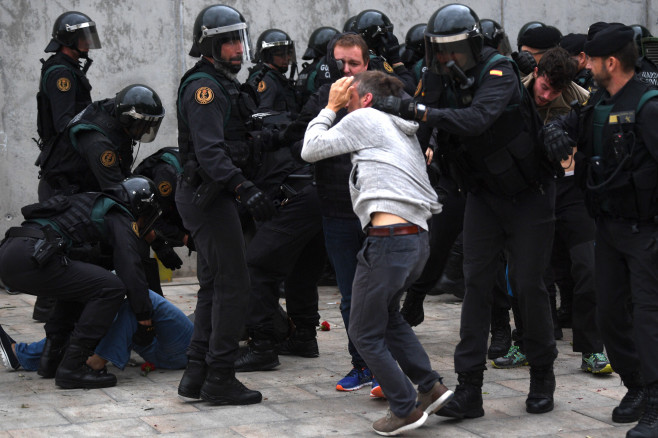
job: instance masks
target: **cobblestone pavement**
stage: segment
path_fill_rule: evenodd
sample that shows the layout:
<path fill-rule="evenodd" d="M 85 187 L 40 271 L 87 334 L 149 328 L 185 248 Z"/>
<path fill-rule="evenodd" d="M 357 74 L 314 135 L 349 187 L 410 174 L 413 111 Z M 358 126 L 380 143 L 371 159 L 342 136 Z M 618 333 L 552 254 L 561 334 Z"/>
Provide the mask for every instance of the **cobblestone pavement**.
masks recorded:
<path fill-rule="evenodd" d="M 177 396 L 177 386 L 183 371 L 156 370 L 143 377 L 138 366 L 122 371 L 110 366 L 119 379 L 116 387 L 96 390 L 61 390 L 50 380 L 43 379 L 33 372 L 0 370 L 0 437 L 109 436 L 245 437 L 377 436 L 370 429 L 371 423 L 385 412 L 387 405 L 385 401 L 369 398 L 369 388 L 347 393 L 335 391 L 335 383 L 350 370 L 345 333 L 339 311 L 339 293 L 335 287 L 322 287 L 320 294 L 320 318 L 329 322 L 332 330 L 317 332 L 321 357 L 312 359 L 282 356 L 276 371 L 244 373 L 237 375 L 248 387 L 260 390 L 265 398 L 261 404 L 241 407 L 212 406 L 204 402 L 186 400 Z M 557 385 L 554 411 L 540 415 L 526 414 L 524 403 L 529 385 L 528 367 L 506 370 L 489 369 L 485 373 L 483 394 L 486 416 L 477 419 L 458 421 L 432 416 L 423 427 L 404 435 L 411 437 L 526 437 L 530 436 L 563 437 L 623 437 L 631 425 L 616 424 L 611 421 L 611 411 L 626 392 L 616 374 L 600 377 L 580 372 L 580 355 L 570 351 L 571 330 L 566 329 L 563 341 L 557 341 L 560 352 L 556 365 Z M 456 385 L 452 356 L 459 334 L 460 303 L 452 296 L 427 297 L 425 308 L 425 322 L 415 329 L 434 365 L 451 389 Z M 23 294 L 9 295 L 0 288 L 0 324 L 17 341 L 36 341 L 43 337 L 42 324 L 32 321 L 31 314 L 35 297 Z M 197 286 L 195 278 L 178 278 L 163 287 L 165 295 L 188 315 L 194 309 Z M 138 364 L 142 363 L 140 356 L 132 355 Z"/>

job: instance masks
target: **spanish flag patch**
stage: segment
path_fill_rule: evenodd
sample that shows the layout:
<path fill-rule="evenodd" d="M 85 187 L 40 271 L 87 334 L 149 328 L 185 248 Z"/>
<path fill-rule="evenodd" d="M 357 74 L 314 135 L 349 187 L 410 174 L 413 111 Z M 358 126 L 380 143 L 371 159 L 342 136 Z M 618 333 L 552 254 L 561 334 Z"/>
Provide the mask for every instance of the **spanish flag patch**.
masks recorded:
<path fill-rule="evenodd" d="M 500 70 L 490 70 L 489 74 L 491 75 L 502 76 L 503 74 L 504 73 Z"/>

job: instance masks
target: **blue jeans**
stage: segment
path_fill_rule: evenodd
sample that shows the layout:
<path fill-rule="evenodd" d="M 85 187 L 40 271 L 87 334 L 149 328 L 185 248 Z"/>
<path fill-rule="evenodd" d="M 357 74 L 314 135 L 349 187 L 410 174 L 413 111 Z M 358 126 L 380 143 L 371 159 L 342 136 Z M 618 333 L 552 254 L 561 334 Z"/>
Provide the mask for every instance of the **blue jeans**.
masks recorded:
<path fill-rule="evenodd" d="M 135 351 L 145 360 L 154 364 L 156 368 L 171 369 L 180 369 L 185 368 L 187 361 L 186 350 L 190 342 L 194 326 L 187 316 L 174 305 L 161 296 L 150 290 L 149 294 L 153 305 L 153 314 L 152 319 L 156 332 L 156 336 L 153 342 L 147 346 L 133 345 L 132 337 L 137 328 L 137 321 L 126 298 L 122 304 L 109 330 L 96 348 L 95 353 L 123 370 L 130 359 L 131 350 Z M 45 342 L 45 338 L 40 341 L 28 344 L 24 343 L 16 343 L 16 355 L 20 364 L 25 370 L 34 371 L 38 369 L 41 355 Z"/>
<path fill-rule="evenodd" d="M 357 255 L 362 248 L 365 237 L 358 218 L 340 218 L 323 216 L 323 227 L 325 238 L 325 244 L 328 256 L 335 271 L 337 283 L 341 296 L 340 308 L 346 331 L 349 329 L 349 324 L 352 294 L 352 288 L 357 265 Z M 360 368 L 368 366 L 358 352 L 348 334 L 348 350 L 352 358 L 352 363 L 355 367 Z"/>

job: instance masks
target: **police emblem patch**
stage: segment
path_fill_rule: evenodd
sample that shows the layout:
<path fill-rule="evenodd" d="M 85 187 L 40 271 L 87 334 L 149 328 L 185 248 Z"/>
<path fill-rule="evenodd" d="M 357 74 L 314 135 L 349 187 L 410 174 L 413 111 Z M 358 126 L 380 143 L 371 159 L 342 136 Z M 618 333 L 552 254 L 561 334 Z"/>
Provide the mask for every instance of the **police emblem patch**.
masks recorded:
<path fill-rule="evenodd" d="M 170 182 L 166 181 L 163 181 L 158 185 L 158 189 L 161 195 L 164 197 L 171 195 L 172 191 L 172 186 Z"/>
<path fill-rule="evenodd" d="M 389 63 L 385 61 L 383 64 L 384 69 L 389 73 L 393 73 L 394 71 L 394 70 Z"/>
<path fill-rule="evenodd" d="M 136 222 L 132 222 L 131 226 L 134 233 L 139 237 L 139 231 L 138 226 Z"/>
<path fill-rule="evenodd" d="M 60 91 L 65 92 L 69 91 L 71 87 L 71 82 L 68 78 L 64 77 L 58 79 L 56 83 L 57 87 Z"/>
<path fill-rule="evenodd" d="M 100 157 L 101 164 L 106 167 L 111 167 L 115 165 L 117 159 L 116 154 L 114 151 L 108 150 L 102 153 Z"/>
<path fill-rule="evenodd" d="M 214 97 L 214 94 L 212 90 L 208 87 L 201 87 L 196 90 L 195 96 L 195 100 L 200 104 L 207 104 L 213 101 Z"/>
<path fill-rule="evenodd" d="M 258 85 L 257 91 L 260 93 L 264 92 L 267 88 L 266 84 L 265 82 L 261 80 Z"/>
<path fill-rule="evenodd" d="M 491 75 L 502 76 L 503 74 L 504 73 L 500 70 L 490 70 L 489 73 Z"/>

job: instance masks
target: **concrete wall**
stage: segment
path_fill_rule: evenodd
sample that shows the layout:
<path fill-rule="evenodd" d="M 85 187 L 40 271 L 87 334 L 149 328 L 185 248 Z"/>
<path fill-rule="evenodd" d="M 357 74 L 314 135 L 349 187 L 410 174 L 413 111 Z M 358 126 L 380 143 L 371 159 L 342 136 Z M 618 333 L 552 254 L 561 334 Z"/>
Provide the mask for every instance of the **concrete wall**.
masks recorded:
<path fill-rule="evenodd" d="M 103 48 L 90 53 L 95 62 L 88 73 L 92 87 L 92 99 L 96 100 L 112 96 L 123 87 L 132 83 L 144 83 L 154 88 L 165 103 L 167 115 L 155 142 L 141 146 L 137 162 L 162 146 L 176 146 L 176 92 L 180 77 L 196 60 L 187 56 L 191 43 L 192 26 L 198 12 L 212 2 L 197 0 L 57 0 L 0 0 L 0 233 L 21 223 L 20 207 L 37 200 L 37 169 L 33 164 L 39 152 L 31 139 L 36 136 L 36 94 L 40 72 L 40 58 L 49 56 L 42 51 L 49 41 L 54 19 L 63 12 L 73 10 L 84 12 L 96 22 Z M 377 9 L 387 14 L 395 26 L 395 33 L 402 42 L 408 29 L 415 24 L 426 22 L 433 11 L 450 2 L 445 1 L 391 0 L 326 0 L 322 1 L 290 0 L 254 1 L 242 0 L 226 0 L 225 4 L 232 6 L 242 12 L 249 23 L 252 45 L 262 31 L 275 26 L 287 31 L 297 43 L 299 57 L 304 52 L 308 37 L 315 28 L 326 25 L 341 29 L 346 19 L 365 9 Z M 550 2 L 527 0 L 472 0 L 467 2 L 481 18 L 491 18 L 503 24 L 514 46 L 519 28 L 528 21 L 538 20 L 558 27 L 563 33 L 586 32 L 589 24 L 598 21 L 615 21 L 646 26 L 654 35 L 658 35 L 658 0 L 554 0 Z M 245 78 L 245 68 L 240 77 Z"/>

